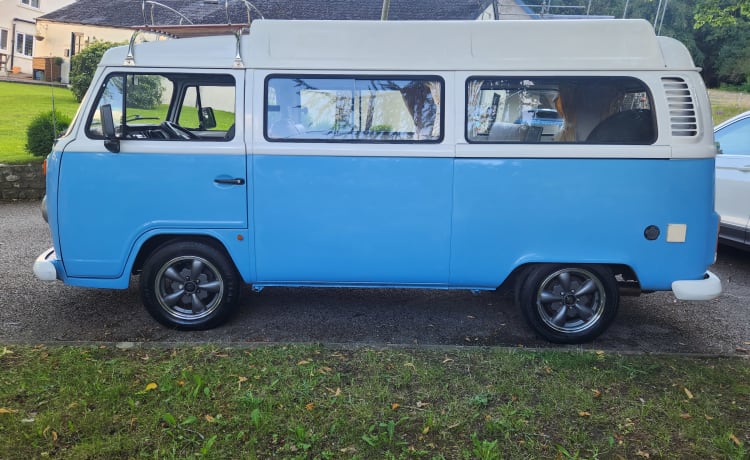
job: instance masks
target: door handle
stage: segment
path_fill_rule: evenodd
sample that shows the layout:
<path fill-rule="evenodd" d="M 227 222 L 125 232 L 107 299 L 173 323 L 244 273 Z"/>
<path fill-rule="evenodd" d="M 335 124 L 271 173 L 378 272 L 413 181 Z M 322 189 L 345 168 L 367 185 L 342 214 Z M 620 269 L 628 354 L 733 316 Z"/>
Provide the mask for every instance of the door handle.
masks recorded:
<path fill-rule="evenodd" d="M 245 183 L 245 179 L 241 178 L 240 178 L 218 179 L 218 178 L 213 181 L 218 184 L 231 185 L 244 185 Z"/>
<path fill-rule="evenodd" d="M 741 172 L 750 172 L 750 165 L 746 165 L 737 169 L 740 171 Z"/>

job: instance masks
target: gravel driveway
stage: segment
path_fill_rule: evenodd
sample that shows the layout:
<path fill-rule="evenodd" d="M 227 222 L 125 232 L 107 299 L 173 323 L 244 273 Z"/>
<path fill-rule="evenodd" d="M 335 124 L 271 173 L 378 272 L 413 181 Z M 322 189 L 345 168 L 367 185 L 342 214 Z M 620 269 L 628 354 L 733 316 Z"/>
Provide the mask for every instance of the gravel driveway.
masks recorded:
<path fill-rule="evenodd" d="M 358 289 L 268 288 L 259 294 L 245 288 L 238 313 L 229 324 L 211 331 L 179 332 L 164 328 L 150 318 L 140 303 L 136 277 L 128 290 L 100 290 L 68 287 L 59 282 L 37 281 L 31 270 L 34 259 L 51 244 L 48 228 L 41 217 L 38 202 L 0 203 L 0 343 L 142 342 L 193 343 L 313 342 L 382 345 L 396 344 L 445 345 L 489 345 L 597 349 L 626 352 L 654 352 L 747 355 L 750 348 L 750 254 L 729 248 L 720 248 L 717 264 L 712 269 L 723 280 L 724 294 L 718 299 L 706 302 L 683 302 L 664 292 L 634 297 L 622 297 L 619 315 L 612 327 L 595 342 L 581 346 L 556 346 L 537 339 L 527 327 L 510 297 L 491 292 L 441 291 L 398 289 Z"/>

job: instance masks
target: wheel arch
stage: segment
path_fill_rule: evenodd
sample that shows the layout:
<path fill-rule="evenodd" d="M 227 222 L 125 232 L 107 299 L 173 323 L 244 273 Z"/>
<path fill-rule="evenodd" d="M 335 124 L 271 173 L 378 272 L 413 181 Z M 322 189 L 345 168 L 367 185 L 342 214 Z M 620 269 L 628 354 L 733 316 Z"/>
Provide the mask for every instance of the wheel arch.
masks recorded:
<path fill-rule="evenodd" d="M 139 248 L 130 273 L 136 275 L 141 273 L 145 262 L 152 253 L 163 246 L 180 242 L 199 242 L 210 246 L 224 253 L 234 266 L 239 272 L 236 262 L 223 242 L 217 237 L 213 235 L 201 234 L 175 234 L 169 233 L 167 234 L 159 234 L 152 236 L 142 243 Z"/>
<path fill-rule="evenodd" d="M 637 275 L 635 271 L 631 266 L 621 263 L 572 262 L 529 262 L 518 266 L 511 272 L 505 280 L 498 288 L 499 291 L 508 292 L 513 292 L 517 298 L 521 287 L 525 279 L 533 268 L 540 265 L 574 265 L 583 267 L 596 265 L 606 267 L 610 269 L 615 277 L 621 296 L 628 296 L 639 295 L 641 292 L 640 283 Z"/>

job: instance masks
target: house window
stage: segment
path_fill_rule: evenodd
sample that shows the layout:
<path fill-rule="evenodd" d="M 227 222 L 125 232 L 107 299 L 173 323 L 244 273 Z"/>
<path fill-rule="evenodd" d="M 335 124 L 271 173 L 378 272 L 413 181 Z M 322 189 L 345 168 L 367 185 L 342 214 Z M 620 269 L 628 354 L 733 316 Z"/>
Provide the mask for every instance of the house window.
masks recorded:
<path fill-rule="evenodd" d="M 16 52 L 19 54 L 31 57 L 33 54 L 33 49 L 34 35 L 28 34 L 18 33 L 16 37 Z"/>
<path fill-rule="evenodd" d="M 3 50 L 8 50 L 8 30 L 6 29 L 0 29 L 0 49 Z"/>
<path fill-rule="evenodd" d="M 40 8 L 40 0 L 21 0 L 21 4 L 29 6 L 35 8 Z"/>

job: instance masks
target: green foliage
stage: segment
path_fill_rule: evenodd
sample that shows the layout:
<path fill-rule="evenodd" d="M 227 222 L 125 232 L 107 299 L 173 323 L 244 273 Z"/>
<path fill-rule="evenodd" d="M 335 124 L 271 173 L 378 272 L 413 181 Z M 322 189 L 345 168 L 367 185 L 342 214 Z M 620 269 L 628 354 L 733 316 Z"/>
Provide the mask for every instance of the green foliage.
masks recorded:
<path fill-rule="evenodd" d="M 695 11 L 695 27 L 700 28 L 708 25 L 721 28 L 727 26 L 736 24 L 739 18 L 750 19 L 750 0 L 698 0 Z"/>
<path fill-rule="evenodd" d="M 51 112 L 42 113 L 33 118 L 27 129 L 27 142 L 25 147 L 28 152 L 35 156 L 44 156 L 50 153 L 55 140 L 59 135 L 67 129 L 71 122 L 71 118 L 60 112 Z"/>
<path fill-rule="evenodd" d="M 129 91 L 127 96 L 128 108 L 148 109 L 155 109 L 161 103 L 162 89 L 160 78 L 156 76 L 143 75 L 138 77 L 138 83 L 128 87 Z"/>
<path fill-rule="evenodd" d="M 70 81 L 71 88 L 77 101 L 81 102 L 92 80 L 98 64 L 106 51 L 111 48 L 121 44 L 109 42 L 102 42 L 98 41 L 89 45 L 83 50 L 71 58 Z"/>

